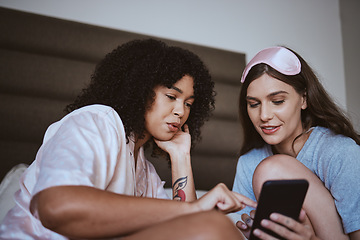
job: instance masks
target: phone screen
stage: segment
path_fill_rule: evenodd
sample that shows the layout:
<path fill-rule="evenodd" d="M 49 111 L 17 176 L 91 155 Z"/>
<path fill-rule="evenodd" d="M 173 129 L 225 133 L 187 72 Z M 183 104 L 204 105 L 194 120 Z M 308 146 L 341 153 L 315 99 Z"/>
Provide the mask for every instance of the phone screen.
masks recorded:
<path fill-rule="evenodd" d="M 259 239 L 253 235 L 253 230 L 257 228 L 271 235 L 280 239 L 284 239 L 271 231 L 261 227 L 260 223 L 262 219 L 269 219 L 270 214 L 276 212 L 290 217 L 298 221 L 299 216 L 303 203 L 308 187 L 308 182 L 304 179 L 297 179 L 295 180 L 276 180 L 266 181 L 263 185 L 260 195 L 250 236 L 250 240 L 254 240 Z"/>

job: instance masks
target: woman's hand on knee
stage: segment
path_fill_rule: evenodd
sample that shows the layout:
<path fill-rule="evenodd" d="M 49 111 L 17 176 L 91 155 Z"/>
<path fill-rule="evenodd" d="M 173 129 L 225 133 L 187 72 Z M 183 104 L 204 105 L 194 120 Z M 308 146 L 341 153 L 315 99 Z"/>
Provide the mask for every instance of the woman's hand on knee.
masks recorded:
<path fill-rule="evenodd" d="M 206 194 L 193 203 L 198 205 L 202 211 L 217 209 L 226 214 L 231 212 L 235 212 L 240 210 L 247 206 L 256 207 L 256 202 L 240 194 L 231 191 L 227 188 L 225 184 L 220 183 Z"/>

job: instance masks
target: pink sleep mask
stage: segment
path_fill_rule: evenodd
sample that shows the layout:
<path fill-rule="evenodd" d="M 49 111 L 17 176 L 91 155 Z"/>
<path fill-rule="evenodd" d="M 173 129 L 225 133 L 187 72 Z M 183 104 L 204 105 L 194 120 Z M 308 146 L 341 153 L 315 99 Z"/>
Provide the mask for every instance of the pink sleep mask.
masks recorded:
<path fill-rule="evenodd" d="M 248 73 L 252 67 L 260 63 L 264 63 L 270 66 L 279 72 L 286 75 L 295 75 L 300 73 L 301 69 L 301 65 L 300 61 L 295 54 L 286 48 L 282 47 L 271 47 L 262 50 L 256 54 L 252 60 L 248 63 L 243 72 L 241 79 L 241 83 L 243 83 Z"/>

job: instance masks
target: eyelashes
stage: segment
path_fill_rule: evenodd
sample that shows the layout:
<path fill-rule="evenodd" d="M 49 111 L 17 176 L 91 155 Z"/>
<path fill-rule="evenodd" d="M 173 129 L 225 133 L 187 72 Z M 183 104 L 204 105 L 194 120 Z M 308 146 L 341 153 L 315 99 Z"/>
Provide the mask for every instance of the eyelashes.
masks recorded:
<path fill-rule="evenodd" d="M 274 101 L 272 102 L 276 105 L 279 105 L 285 102 L 285 100 L 281 100 L 279 101 Z"/>
<path fill-rule="evenodd" d="M 251 108 L 255 108 L 261 104 L 260 102 L 252 103 L 248 102 L 248 106 Z M 284 100 L 281 100 L 277 101 L 273 101 L 271 102 L 275 105 L 280 105 L 284 103 L 286 101 Z"/>
<path fill-rule="evenodd" d="M 177 100 L 175 99 L 177 98 L 171 95 L 166 95 L 169 99 L 173 100 Z"/>
<path fill-rule="evenodd" d="M 252 104 L 248 103 L 249 107 L 254 108 L 258 106 L 260 104 L 258 103 Z"/>
<path fill-rule="evenodd" d="M 188 103 L 185 103 L 186 106 L 190 108 L 192 107 L 192 104 Z"/>
<path fill-rule="evenodd" d="M 172 95 L 166 94 L 166 97 L 173 101 L 175 101 L 177 98 L 176 97 Z M 191 108 L 192 107 L 192 103 L 186 102 L 184 103 L 186 107 Z"/>

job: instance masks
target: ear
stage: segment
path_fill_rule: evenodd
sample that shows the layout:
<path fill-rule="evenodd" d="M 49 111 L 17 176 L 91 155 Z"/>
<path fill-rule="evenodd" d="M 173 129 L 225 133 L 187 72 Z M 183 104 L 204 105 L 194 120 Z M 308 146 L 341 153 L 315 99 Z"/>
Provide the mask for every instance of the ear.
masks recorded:
<path fill-rule="evenodd" d="M 307 108 L 307 96 L 305 91 L 302 97 L 302 104 L 301 109 L 304 110 Z"/>

